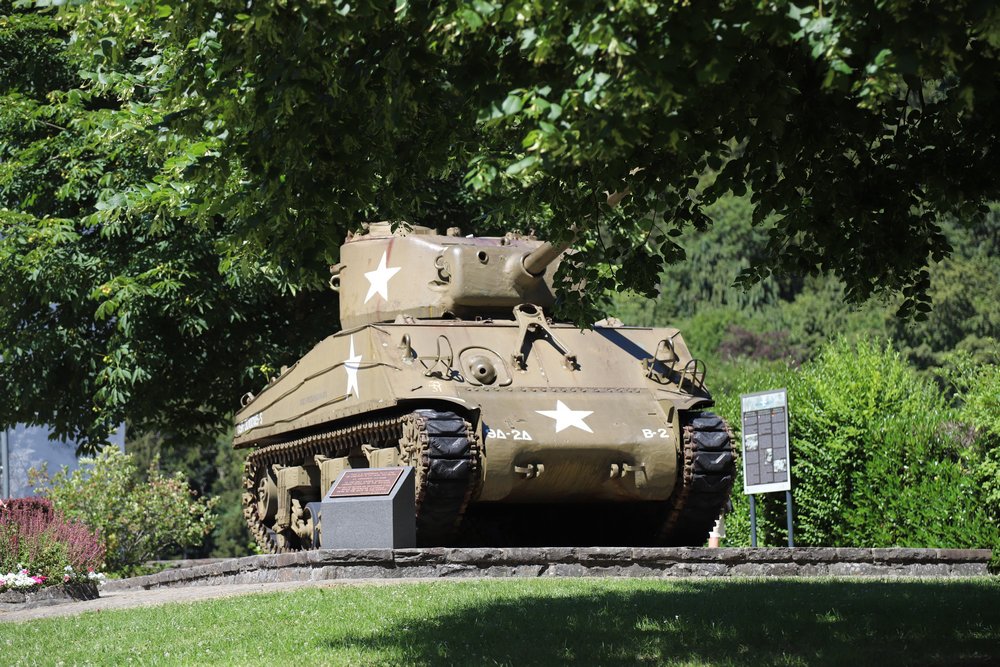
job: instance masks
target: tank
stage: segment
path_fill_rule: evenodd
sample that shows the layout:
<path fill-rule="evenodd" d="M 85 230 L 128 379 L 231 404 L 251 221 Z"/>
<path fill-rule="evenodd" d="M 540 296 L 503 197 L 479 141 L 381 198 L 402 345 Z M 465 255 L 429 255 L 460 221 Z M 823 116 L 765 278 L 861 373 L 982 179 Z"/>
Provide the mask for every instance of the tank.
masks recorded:
<path fill-rule="evenodd" d="M 552 279 L 568 245 L 542 242 L 531 236 L 464 237 L 455 228 L 441 235 L 426 227 L 375 223 L 345 241 L 329 284 L 339 295 L 342 330 L 329 336 L 255 395 L 246 393 L 236 419 L 234 447 L 247 449 L 242 508 L 252 534 L 265 552 L 315 548 L 313 506 L 346 468 L 414 466 L 417 537 L 420 546 L 701 545 L 729 497 L 736 469 L 730 431 L 722 419 L 704 410 L 712 405 L 703 363 L 692 357 L 678 329 L 626 327 L 611 319 L 586 329 L 549 318 L 558 297 Z"/>

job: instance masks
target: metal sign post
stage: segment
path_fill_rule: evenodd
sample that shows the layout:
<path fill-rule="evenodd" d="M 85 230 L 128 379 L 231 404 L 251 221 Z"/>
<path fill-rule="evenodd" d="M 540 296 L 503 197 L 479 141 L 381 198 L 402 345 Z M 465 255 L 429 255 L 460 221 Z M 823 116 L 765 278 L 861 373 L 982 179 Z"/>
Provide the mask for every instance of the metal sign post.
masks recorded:
<path fill-rule="evenodd" d="M 10 497 L 10 485 L 9 462 L 7 429 L 0 429 L 0 498 L 5 499 Z"/>
<path fill-rule="evenodd" d="M 792 523 L 793 509 L 792 503 L 788 430 L 787 393 L 786 389 L 781 389 L 741 395 L 744 493 L 750 496 L 751 519 L 751 544 L 756 547 L 756 511 L 755 494 L 782 491 L 786 491 L 788 539 L 788 547 L 794 547 Z"/>
<path fill-rule="evenodd" d="M 786 493 L 786 510 L 787 520 L 788 542 L 788 547 L 794 547 L 793 530 L 793 501 L 791 492 L 789 489 Z"/>

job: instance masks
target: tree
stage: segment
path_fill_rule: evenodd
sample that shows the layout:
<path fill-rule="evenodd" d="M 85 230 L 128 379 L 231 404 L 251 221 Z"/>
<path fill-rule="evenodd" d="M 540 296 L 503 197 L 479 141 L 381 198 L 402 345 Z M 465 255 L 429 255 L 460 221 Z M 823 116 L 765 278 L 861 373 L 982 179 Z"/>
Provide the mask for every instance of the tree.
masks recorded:
<path fill-rule="evenodd" d="M 930 294 L 935 307 L 924 322 L 897 320 L 892 321 L 894 335 L 913 362 L 920 368 L 950 366 L 950 358 L 955 351 L 970 353 L 979 364 L 996 363 L 996 346 L 1000 336 L 1000 211 L 994 205 L 984 224 L 974 230 L 955 229 L 957 225 L 949 224 L 951 235 L 955 237 L 955 251 L 950 258 L 930 266 Z"/>
<path fill-rule="evenodd" d="M 855 302 L 882 291 L 903 293 L 902 313 L 928 311 L 929 262 L 949 255 L 937 216 L 949 212 L 974 224 L 996 192 L 999 14 L 989 3 L 961 0 L 944 8 L 893 0 L 799 6 L 786 2 L 654 3 L 630 0 L 615 3 L 460 0 L 432 4 L 295 0 L 278 4 L 204 0 L 138 3 L 112 0 L 3 12 L 0 76 L 0 275 L 3 388 L 13 399 L 4 420 L 54 421 L 60 432 L 97 440 L 127 411 L 141 428 L 218 425 L 241 390 L 267 376 L 261 368 L 297 357 L 308 343 L 335 328 L 332 301 L 318 290 L 344 234 L 369 218 L 403 219 L 482 232 L 531 227 L 547 238 L 567 238 L 575 224 L 580 252 L 564 271 L 587 291 L 564 301 L 563 314 L 588 323 L 604 293 L 630 288 L 652 295 L 662 266 L 685 255 L 676 239 L 711 222 L 704 210 L 726 193 L 749 194 L 752 220 L 768 234 L 760 259 L 743 273 L 744 284 L 777 274 L 834 273 Z"/>
<path fill-rule="evenodd" d="M 232 448 L 232 429 L 223 430 L 214 440 L 203 439 L 196 443 L 171 441 L 155 433 L 129 438 L 126 443 L 126 452 L 130 453 L 138 470 L 158 469 L 164 474 L 180 474 L 197 496 L 217 500 L 217 514 L 212 532 L 206 535 L 200 547 L 185 547 L 185 554 L 190 557 L 227 557 L 248 555 L 253 550 L 255 543 L 249 532 L 242 510 L 242 496 L 245 491 L 243 477 L 246 452 Z"/>
<path fill-rule="evenodd" d="M 142 85 L 124 74 L 101 70 L 101 54 L 86 58 L 69 50 L 66 29 L 49 14 L 11 9 L 8 3 L 0 12 L 0 216 L 0 396 L 0 421 L 51 424 L 57 435 L 77 438 L 91 452 L 125 419 L 137 434 L 155 427 L 185 447 L 216 440 L 208 433 L 224 429 L 242 391 L 264 383 L 275 365 L 302 352 L 330 330 L 336 315 L 336 299 L 316 284 L 297 284 L 259 258 L 255 268 L 245 256 L 238 272 L 232 269 L 221 243 L 230 229 L 223 217 L 201 225 L 186 224 L 182 210 L 168 209 L 157 217 L 137 210 L 113 220 L 99 215 L 131 188 L 145 183 L 164 167 L 161 154 L 149 150 L 150 130 L 161 119 Z M 136 59 L 155 58 L 156 49 L 139 41 L 131 45 Z"/>
<path fill-rule="evenodd" d="M 167 97 L 197 118 L 210 119 L 229 133 L 218 145 L 220 157 L 207 156 L 196 205 L 214 214 L 223 200 L 246 234 L 273 248 L 276 259 L 292 263 L 334 251 L 343 230 L 368 217 L 408 218 L 433 206 L 427 182 L 465 174 L 465 185 L 490 204 L 479 229 L 511 222 L 563 238 L 571 221 L 585 231 L 576 272 L 591 288 L 652 290 L 660 267 L 683 256 L 673 236 L 709 222 L 703 209 L 727 191 L 750 192 L 755 223 L 774 217 L 764 260 L 743 275 L 749 283 L 775 272 L 832 272 L 845 282 L 847 297 L 858 302 L 879 291 L 904 292 L 903 313 L 928 310 L 926 263 L 950 252 L 936 219 L 944 211 L 974 220 L 998 191 L 991 164 L 997 147 L 997 53 L 1000 25 L 995 7 L 971 0 L 939 8 L 899 1 L 817 4 L 721 2 L 711 3 L 454 1 L 434 4 L 299 1 L 251 6 L 233 0 L 194 0 L 170 4 L 168 28 L 185 49 L 181 76 Z M 257 184 L 249 197 L 234 199 L 218 176 L 239 167 Z M 282 232 L 291 224 L 301 231 L 293 238 Z M 606 203 L 626 193 L 616 209 Z"/>

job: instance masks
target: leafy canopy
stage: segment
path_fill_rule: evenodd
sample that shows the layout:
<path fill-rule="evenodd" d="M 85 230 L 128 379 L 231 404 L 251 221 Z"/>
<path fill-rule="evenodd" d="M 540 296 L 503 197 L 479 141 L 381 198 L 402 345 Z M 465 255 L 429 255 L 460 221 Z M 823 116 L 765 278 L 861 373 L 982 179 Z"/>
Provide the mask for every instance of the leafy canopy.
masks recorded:
<path fill-rule="evenodd" d="M 189 225 L 180 209 L 161 215 L 135 208 L 126 215 L 111 215 L 134 187 L 152 193 L 145 185 L 170 163 L 164 148 L 156 149 L 163 112 L 156 107 L 147 71 L 141 76 L 107 68 L 104 50 L 81 55 L 67 41 L 74 23 L 45 13 L 15 9 L 0 1 L 0 143 L 0 397 L 0 422 L 50 424 L 58 435 L 76 438 L 91 450 L 127 418 L 134 433 L 160 428 L 189 445 L 206 431 L 224 428 L 241 392 L 239 388 L 264 383 L 270 367 L 329 333 L 337 303 L 325 293 L 293 282 L 257 254 L 234 271 L 221 249 L 231 224 L 224 217 Z M 156 60 L 157 48 L 138 38 L 132 45 L 133 68 Z M 84 21 L 94 7 L 85 7 L 77 20 Z"/>
<path fill-rule="evenodd" d="M 588 290 L 563 302 L 564 315 L 591 322 L 603 293 L 630 289 L 652 295 L 662 266 L 685 255 L 677 241 L 691 228 L 711 224 L 704 210 L 726 193 L 749 194 L 751 220 L 767 233 L 765 247 L 741 275 L 746 285 L 775 274 L 834 273 L 855 302 L 884 291 L 903 294 L 902 312 L 919 316 L 929 309 L 927 263 L 951 252 L 937 221 L 944 212 L 975 226 L 1000 187 L 996 172 L 1000 10 L 983 0 L 958 0 L 945 7 L 891 0 L 798 6 L 789 2 L 561 2 L 462 0 L 434 3 L 291 0 L 280 3 L 216 0 L 68 3 L 53 9 L 4 0 L 0 28 L 0 345 L 5 421 L 53 422 L 59 432 L 99 442 L 127 413 L 140 429 L 194 430 L 219 425 L 242 390 L 334 328 L 333 300 L 319 291 L 325 264 L 335 261 L 343 234 L 369 219 L 399 219 L 481 233 L 520 227 L 557 240 L 579 230 L 577 261 L 563 265 Z"/>
<path fill-rule="evenodd" d="M 334 253 L 344 231 L 367 218 L 409 218 L 434 212 L 440 192 L 428 183 L 463 178 L 462 187 L 477 197 L 475 228 L 536 227 L 547 237 L 565 236 L 570 222 L 585 230 L 577 269 L 592 287 L 650 292 L 660 266 L 683 255 L 674 239 L 685 227 L 709 225 L 704 209 L 726 192 L 750 193 L 755 224 L 771 219 L 766 257 L 743 274 L 747 284 L 774 273 L 830 271 L 844 280 L 849 298 L 860 301 L 881 290 L 904 292 L 904 312 L 926 311 L 927 262 L 950 252 L 936 220 L 945 211 L 973 223 L 998 192 L 992 164 L 997 148 L 999 10 L 990 3 L 969 0 L 940 7 L 896 1 L 818 4 L 769 3 L 533 2 L 295 2 L 251 4 L 222 0 L 194 0 L 161 6 L 174 41 L 186 45 L 169 98 L 203 124 L 184 126 L 216 149 L 219 157 L 206 154 L 193 205 L 200 212 L 233 216 L 243 236 L 268 245 L 276 259 L 293 263 Z M 235 169 L 243 170 L 254 186 L 232 188 Z M 206 122 L 228 134 L 211 138 L 201 131 Z"/>

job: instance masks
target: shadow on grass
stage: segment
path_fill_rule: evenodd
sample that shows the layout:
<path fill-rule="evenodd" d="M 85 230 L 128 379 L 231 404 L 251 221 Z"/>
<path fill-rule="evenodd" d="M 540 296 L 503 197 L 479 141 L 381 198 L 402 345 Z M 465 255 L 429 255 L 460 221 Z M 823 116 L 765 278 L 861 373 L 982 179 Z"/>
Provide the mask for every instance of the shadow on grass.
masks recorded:
<path fill-rule="evenodd" d="M 526 586 L 520 594 L 483 595 L 475 604 L 447 610 L 430 618 L 403 621 L 376 636 L 359 631 L 326 643 L 327 649 L 355 648 L 370 656 L 400 655 L 407 664 L 608 665 L 665 664 L 758 665 L 1000 665 L 1000 581 L 938 582 L 784 581 L 697 581 L 633 587 L 597 582 L 591 587 L 583 583 L 568 590 Z"/>

